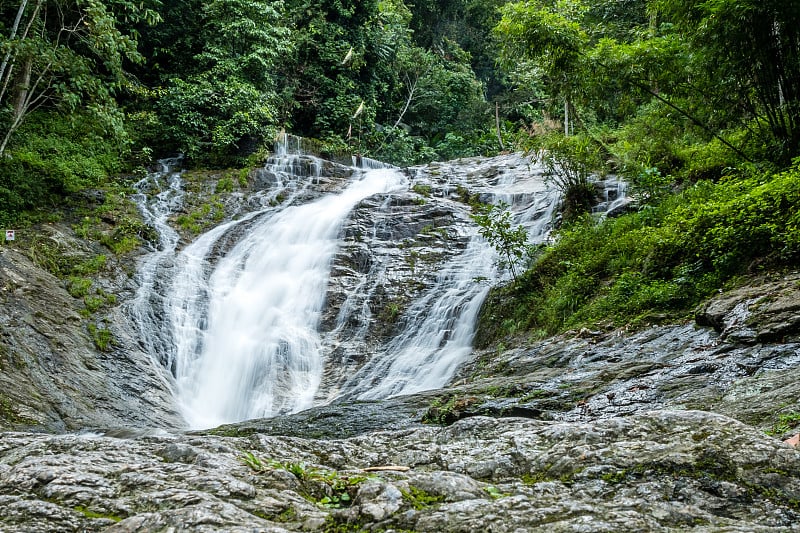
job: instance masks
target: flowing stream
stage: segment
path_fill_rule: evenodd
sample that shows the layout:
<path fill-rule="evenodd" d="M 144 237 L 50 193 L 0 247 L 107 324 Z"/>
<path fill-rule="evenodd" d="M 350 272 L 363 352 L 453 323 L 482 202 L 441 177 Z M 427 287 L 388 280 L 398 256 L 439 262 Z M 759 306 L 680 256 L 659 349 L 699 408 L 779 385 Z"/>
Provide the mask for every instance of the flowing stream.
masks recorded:
<path fill-rule="evenodd" d="M 495 251 L 479 237 L 466 205 L 453 200 L 454 190 L 465 187 L 511 205 L 518 223 L 525 224 L 534 241 L 546 238 L 557 195 L 545 186 L 540 174 L 515 155 L 515 171 L 481 174 L 480 163 L 475 162 L 470 174 L 457 165 L 446 165 L 436 176 L 407 173 L 367 160 L 333 178 L 322 169 L 331 165 L 283 142 L 262 171 L 264 186 L 255 197 L 260 206 L 239 218 L 217 226 L 181 248 L 179 236 L 167 221 L 183 199 L 180 173 L 165 168 L 140 182 L 139 202 L 144 215 L 162 236 L 158 247 L 142 261 L 139 270 L 140 288 L 131 306 L 131 315 L 140 329 L 143 345 L 174 377 L 174 396 L 189 426 L 197 428 L 297 411 L 344 396 L 373 399 L 442 387 L 470 354 L 475 321 L 490 284 L 504 274 L 497 271 Z M 430 245 L 413 253 L 435 257 L 438 262 L 423 273 L 406 252 L 412 239 L 395 236 L 404 219 L 416 239 L 432 239 L 452 247 L 435 255 Z M 387 299 L 385 287 L 393 287 L 396 331 L 387 338 L 370 333 L 387 317 L 378 317 L 378 298 Z M 417 212 L 452 221 L 438 233 L 414 225 Z M 361 246 L 368 268 L 347 268 L 346 237 L 350 246 Z M 410 191 L 412 185 L 424 182 L 437 193 L 424 201 Z M 354 231 L 356 214 L 366 219 L 363 235 Z M 331 312 L 336 318 L 326 331 L 322 324 Z M 350 289 L 335 288 L 350 282 Z"/>

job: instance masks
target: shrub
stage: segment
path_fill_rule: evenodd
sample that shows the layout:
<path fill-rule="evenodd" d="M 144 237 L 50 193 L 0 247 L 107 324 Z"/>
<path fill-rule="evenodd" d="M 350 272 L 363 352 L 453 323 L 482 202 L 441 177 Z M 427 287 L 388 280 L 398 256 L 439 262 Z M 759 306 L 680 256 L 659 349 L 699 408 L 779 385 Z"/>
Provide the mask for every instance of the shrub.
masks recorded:
<path fill-rule="evenodd" d="M 539 137 L 534 148 L 538 150 L 542 163 L 546 166 L 546 178 L 554 184 L 563 196 L 563 216 L 566 221 L 573 221 L 590 210 L 596 199 L 596 191 L 589 178 L 597 170 L 604 172 L 605 166 L 601 156 L 602 150 L 600 145 L 587 135 L 568 137 L 552 132 Z"/>
<path fill-rule="evenodd" d="M 503 324 L 515 324 L 529 330 L 545 330 L 552 333 L 575 327 L 603 322 L 617 325 L 652 319 L 655 315 L 683 317 L 702 300 L 738 276 L 765 268 L 781 268 L 796 264 L 800 255 L 800 159 L 793 168 L 781 173 L 730 176 L 717 183 L 701 181 L 638 212 L 596 223 L 587 216 L 558 231 L 556 244 L 546 249 L 516 283 L 494 291 L 484 307 L 477 337 L 480 345 L 509 333 Z"/>

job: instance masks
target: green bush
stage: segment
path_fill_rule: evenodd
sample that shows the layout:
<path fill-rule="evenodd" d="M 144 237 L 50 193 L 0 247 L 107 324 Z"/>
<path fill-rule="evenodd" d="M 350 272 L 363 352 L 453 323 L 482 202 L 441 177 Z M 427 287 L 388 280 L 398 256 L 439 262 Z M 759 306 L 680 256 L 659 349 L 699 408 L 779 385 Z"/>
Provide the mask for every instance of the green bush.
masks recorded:
<path fill-rule="evenodd" d="M 58 204 L 65 195 L 89 187 L 96 187 L 105 183 L 110 175 L 120 172 L 123 168 L 122 160 L 128 152 L 127 143 L 105 133 L 89 116 L 73 115 L 69 120 L 60 114 L 52 112 L 41 112 L 30 115 L 20 128 L 5 157 L 0 160 L 0 224 L 11 225 L 20 221 L 25 211 L 50 208 Z"/>
<path fill-rule="evenodd" d="M 543 329 L 551 333 L 574 327 L 600 323 L 617 325 L 652 319 L 656 316 L 683 317 L 702 300 L 738 276 L 766 268 L 788 267 L 800 261 L 800 164 L 799 160 L 790 170 L 777 174 L 738 174 L 717 182 L 701 181 L 653 206 L 646 206 L 640 211 L 597 223 L 587 216 L 561 230 L 554 245 L 546 249 L 516 283 L 495 291 L 484 308 L 478 337 L 482 343 L 509 333 L 503 324 L 511 323 L 532 330 Z"/>
<path fill-rule="evenodd" d="M 110 350 L 115 343 L 111 331 L 103 327 L 98 327 L 92 323 L 87 324 L 87 329 L 93 342 L 98 350 L 105 352 Z"/>
<path fill-rule="evenodd" d="M 92 284 L 92 280 L 90 279 L 77 276 L 70 276 L 67 281 L 67 289 L 70 295 L 76 298 L 81 298 L 87 296 L 90 288 Z"/>
<path fill-rule="evenodd" d="M 535 141 L 530 147 L 538 153 L 547 171 L 546 178 L 562 193 L 563 199 L 562 213 L 565 221 L 570 222 L 576 220 L 589 211 L 596 200 L 596 191 L 590 180 L 591 175 L 596 173 L 605 174 L 604 150 L 601 144 L 588 135 L 565 136 L 558 132 L 551 132 L 537 137 Z"/>

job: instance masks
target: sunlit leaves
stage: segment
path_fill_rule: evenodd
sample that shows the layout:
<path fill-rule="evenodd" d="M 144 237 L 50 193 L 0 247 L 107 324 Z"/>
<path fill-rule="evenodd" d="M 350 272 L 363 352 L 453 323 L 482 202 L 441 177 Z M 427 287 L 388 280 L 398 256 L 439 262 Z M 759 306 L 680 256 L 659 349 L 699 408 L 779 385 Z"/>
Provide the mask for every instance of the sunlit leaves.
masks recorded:
<path fill-rule="evenodd" d="M 508 63 L 516 61 L 518 57 L 535 58 L 547 74 L 554 79 L 576 73 L 581 54 L 587 43 L 587 37 L 577 21 L 569 18 L 569 14 L 578 14 L 581 10 L 574 6 L 565 13 L 562 6 L 547 6 L 524 2 L 506 4 L 501 10 L 502 18 L 495 31 L 502 37 L 502 57 Z"/>
<path fill-rule="evenodd" d="M 102 2 L 98 0 L 72 0 L 68 1 L 40 0 L 27 2 L 23 0 L 18 5 L 0 5 L 0 13 L 13 16 L 20 23 L 0 33 L 0 56 L 2 60 L 0 71 L 0 119 L 2 138 L 0 153 L 4 151 L 13 133 L 28 114 L 39 108 L 56 106 L 69 113 L 81 107 L 93 111 L 109 132 L 120 137 L 123 133 L 114 95 L 125 82 L 123 67 L 125 61 L 137 62 L 142 60 L 133 35 L 120 28 L 118 16 L 123 15 L 126 20 L 135 23 L 155 22 L 159 17 L 141 4 L 136 5 L 125 2 Z"/>

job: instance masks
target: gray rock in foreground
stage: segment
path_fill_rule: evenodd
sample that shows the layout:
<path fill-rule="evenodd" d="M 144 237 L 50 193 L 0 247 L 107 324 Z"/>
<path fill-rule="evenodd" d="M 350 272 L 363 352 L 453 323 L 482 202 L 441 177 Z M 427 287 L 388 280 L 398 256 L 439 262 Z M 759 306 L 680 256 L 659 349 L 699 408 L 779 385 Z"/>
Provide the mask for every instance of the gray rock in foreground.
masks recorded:
<path fill-rule="evenodd" d="M 114 428 L 181 427 L 183 423 L 173 404 L 166 372 L 141 350 L 133 333 L 126 326 L 119 306 L 90 320 L 81 315 L 84 300 L 70 296 L 64 282 L 36 265 L 21 251 L 7 247 L 0 250 L 0 429 L 21 428 L 54 431 L 90 427 Z M 99 351 L 93 343 L 86 324 L 99 322 L 112 329 L 114 342 L 107 352 Z M 72 250 L 81 257 L 93 257 L 93 251 L 80 250 L 79 241 L 49 225 L 47 243 L 64 242 L 63 248 Z M 105 280 L 107 293 L 125 295 L 130 283 L 120 267 L 115 267 Z"/>
<path fill-rule="evenodd" d="M 798 529 L 800 493 L 800 452 L 733 419 L 701 411 L 654 411 L 648 413 L 584 423 L 559 423 L 513 418 L 468 417 L 446 428 L 431 426 L 395 432 L 376 432 L 345 440 L 315 440 L 254 434 L 248 437 L 178 436 L 143 436 L 131 440 L 92 435 L 40 435 L 8 432 L 0 436 L 0 529 L 7 532 L 106 531 L 437 531 L 441 532 L 604 531 L 786 531 Z M 395 466 L 395 470 L 364 471 L 372 467 Z"/>

